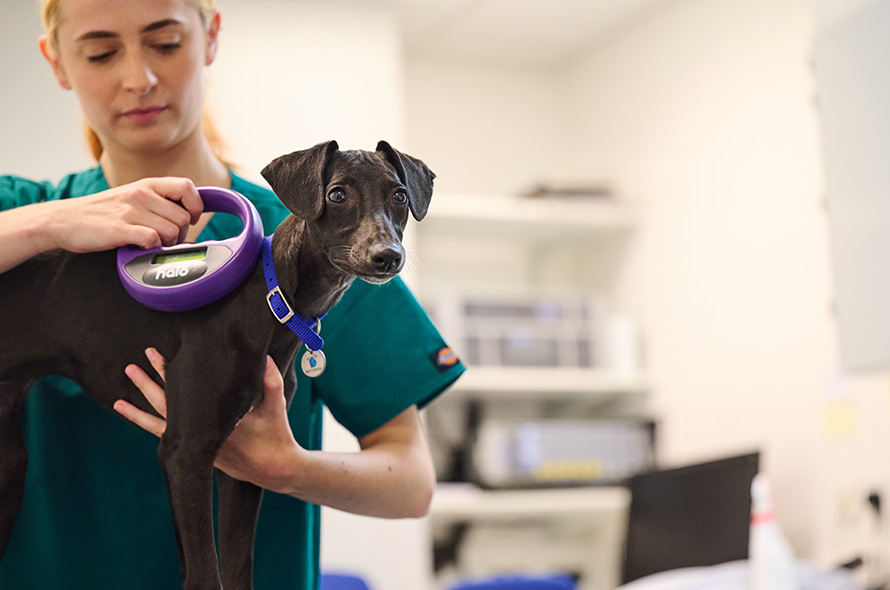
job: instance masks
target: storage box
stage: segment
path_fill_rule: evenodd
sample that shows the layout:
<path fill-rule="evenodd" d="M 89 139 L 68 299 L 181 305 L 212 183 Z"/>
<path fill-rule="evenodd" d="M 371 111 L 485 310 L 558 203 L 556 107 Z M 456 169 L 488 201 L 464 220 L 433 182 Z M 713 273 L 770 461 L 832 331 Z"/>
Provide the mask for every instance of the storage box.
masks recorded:
<path fill-rule="evenodd" d="M 536 486 L 620 482 L 638 473 L 654 468 L 655 464 L 654 424 L 648 421 L 625 419 L 552 419 L 526 420 L 488 419 L 480 425 L 477 439 L 472 452 L 473 475 L 479 484 L 488 487 Z"/>
<path fill-rule="evenodd" d="M 457 296 L 436 301 L 433 306 L 433 313 L 442 330 L 458 350 L 464 361 L 474 366 L 529 367 L 564 367 L 589 368 L 603 364 L 602 330 L 605 320 L 595 300 L 589 297 L 562 297 L 542 298 Z"/>

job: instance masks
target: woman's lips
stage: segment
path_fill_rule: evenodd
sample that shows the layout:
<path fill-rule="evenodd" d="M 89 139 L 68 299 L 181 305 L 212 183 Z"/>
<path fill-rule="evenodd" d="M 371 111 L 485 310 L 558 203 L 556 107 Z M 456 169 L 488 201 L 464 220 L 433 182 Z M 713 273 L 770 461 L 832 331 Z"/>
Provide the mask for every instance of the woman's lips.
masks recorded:
<path fill-rule="evenodd" d="M 122 117 L 134 123 L 148 123 L 153 121 L 159 117 L 166 109 L 166 107 L 157 106 L 159 107 L 139 107 L 122 113 Z"/>

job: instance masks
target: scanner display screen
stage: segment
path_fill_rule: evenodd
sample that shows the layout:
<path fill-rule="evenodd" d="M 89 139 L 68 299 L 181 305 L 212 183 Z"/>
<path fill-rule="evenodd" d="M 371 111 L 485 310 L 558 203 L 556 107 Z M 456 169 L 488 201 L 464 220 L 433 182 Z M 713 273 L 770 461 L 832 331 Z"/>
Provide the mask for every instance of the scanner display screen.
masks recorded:
<path fill-rule="evenodd" d="M 151 262 L 154 264 L 163 264 L 199 260 L 206 258 L 207 248 L 198 248 L 194 249 L 184 250 L 173 252 L 158 253 Z"/>

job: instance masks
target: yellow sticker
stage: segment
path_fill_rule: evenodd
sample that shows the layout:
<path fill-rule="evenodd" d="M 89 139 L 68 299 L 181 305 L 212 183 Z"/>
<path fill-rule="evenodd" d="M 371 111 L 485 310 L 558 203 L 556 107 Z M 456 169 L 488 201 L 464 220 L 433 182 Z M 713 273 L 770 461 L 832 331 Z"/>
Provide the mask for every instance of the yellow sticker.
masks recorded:
<path fill-rule="evenodd" d="M 841 401 L 828 404 L 823 408 L 822 417 L 823 432 L 827 438 L 832 439 L 845 438 L 853 435 L 856 431 L 858 427 L 858 419 L 855 404 L 850 401 Z"/>

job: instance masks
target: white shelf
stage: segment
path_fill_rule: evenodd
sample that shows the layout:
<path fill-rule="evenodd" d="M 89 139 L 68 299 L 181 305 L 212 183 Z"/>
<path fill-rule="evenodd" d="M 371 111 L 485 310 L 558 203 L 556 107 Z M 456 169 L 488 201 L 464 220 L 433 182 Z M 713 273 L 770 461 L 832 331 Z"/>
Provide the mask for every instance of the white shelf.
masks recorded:
<path fill-rule="evenodd" d="M 434 519 L 449 520 L 513 520 L 525 517 L 562 516 L 576 517 L 624 514 L 629 504 L 629 491 L 623 487 L 614 486 L 525 490 L 484 490 L 470 484 L 439 484 L 431 505 L 430 514 Z"/>
<path fill-rule="evenodd" d="M 589 199 L 582 200 L 484 195 L 468 195 L 446 194 L 438 197 L 420 229 L 424 233 L 446 233 L 450 235 L 475 235 L 529 239 L 562 239 L 583 237 L 605 232 L 627 231 L 633 228 L 636 222 L 635 211 L 629 204 L 607 198 L 599 200 Z"/>
<path fill-rule="evenodd" d="M 456 394 L 472 397 L 476 396 L 488 398 L 501 397 L 562 395 L 572 397 L 593 397 L 609 395 L 644 394 L 647 390 L 647 384 L 641 375 L 626 374 L 605 369 L 556 368 L 501 367 L 469 367 L 465 374 L 457 381 L 450 391 Z"/>

